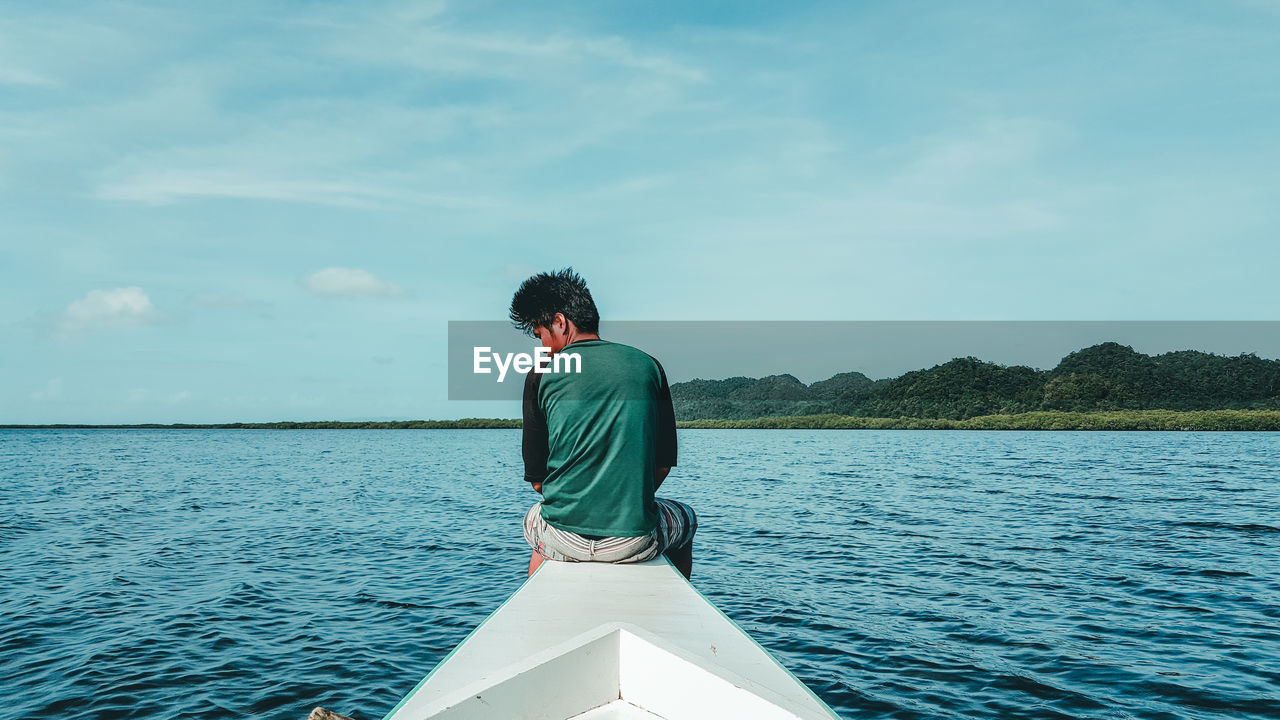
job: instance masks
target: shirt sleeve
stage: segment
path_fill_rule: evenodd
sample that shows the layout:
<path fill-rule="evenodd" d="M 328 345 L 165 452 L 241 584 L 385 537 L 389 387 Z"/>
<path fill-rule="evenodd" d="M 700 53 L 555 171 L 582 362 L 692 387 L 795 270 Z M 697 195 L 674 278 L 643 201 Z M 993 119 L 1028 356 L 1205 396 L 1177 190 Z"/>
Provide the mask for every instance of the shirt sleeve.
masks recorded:
<path fill-rule="evenodd" d="M 522 453 L 524 465 L 524 479 L 528 482 L 542 482 L 547 474 L 547 462 L 549 455 L 549 439 L 547 423 L 538 401 L 541 373 L 530 372 L 526 374 L 522 407 Z"/>
<path fill-rule="evenodd" d="M 674 467 L 677 463 L 677 436 L 673 405 L 670 389 L 666 375 L 660 363 L 655 358 L 660 377 L 660 385 L 658 401 L 658 427 L 656 447 L 656 467 Z"/>

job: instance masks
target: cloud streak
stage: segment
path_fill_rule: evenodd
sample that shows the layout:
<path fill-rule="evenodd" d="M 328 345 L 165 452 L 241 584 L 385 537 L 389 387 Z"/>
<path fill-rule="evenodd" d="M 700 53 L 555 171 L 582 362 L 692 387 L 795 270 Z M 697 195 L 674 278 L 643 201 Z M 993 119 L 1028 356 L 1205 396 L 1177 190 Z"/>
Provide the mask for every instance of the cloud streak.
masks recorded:
<path fill-rule="evenodd" d="M 368 271 L 356 268 L 330 267 L 308 275 L 303 281 L 303 285 L 307 291 L 319 297 L 338 298 L 378 297 L 389 298 L 403 296 L 403 290 L 397 285 L 383 281 Z"/>
<path fill-rule="evenodd" d="M 52 87 L 56 84 L 52 79 L 26 69 L 15 67 L 0 67 L 0 86 Z"/>
<path fill-rule="evenodd" d="M 139 146 L 97 137 L 95 148 L 130 147 L 100 160 L 89 195 L 97 200 L 155 206 L 228 199 L 374 210 L 395 207 L 421 207 L 454 210 L 521 209 L 519 187 L 535 185 L 544 167 L 597 147 L 617 147 L 628 133 L 647 132 L 652 120 L 698 101 L 696 89 L 715 84 L 712 73 L 669 49 L 612 34 L 557 27 L 495 29 L 435 8 L 391 3 L 369 13 L 338 10 L 337 20 L 313 16 L 310 22 L 282 22 L 290 45 L 287 62 L 277 42 L 244 41 L 236 61 L 264 84 L 263 92 L 242 93 L 246 73 L 234 70 L 225 58 L 186 57 L 179 63 L 156 60 L 157 71 L 141 70 L 135 93 L 99 108 L 100 130 L 64 125 L 60 135 L 113 134 L 142 127 L 162 141 Z M 323 74 L 352 80 L 316 81 Z"/>
<path fill-rule="evenodd" d="M 247 168 L 238 173 L 213 169 L 182 170 L 170 169 L 152 169 L 100 186 L 94 195 L 100 199 L 160 206 L 195 199 L 225 199 L 285 202 L 371 209 L 392 205 L 411 206 L 431 206 L 450 209 L 470 209 L 484 207 L 490 203 L 483 198 L 412 192 L 378 183 L 329 182 L 302 178 L 269 178 L 257 173 L 254 169 Z"/>

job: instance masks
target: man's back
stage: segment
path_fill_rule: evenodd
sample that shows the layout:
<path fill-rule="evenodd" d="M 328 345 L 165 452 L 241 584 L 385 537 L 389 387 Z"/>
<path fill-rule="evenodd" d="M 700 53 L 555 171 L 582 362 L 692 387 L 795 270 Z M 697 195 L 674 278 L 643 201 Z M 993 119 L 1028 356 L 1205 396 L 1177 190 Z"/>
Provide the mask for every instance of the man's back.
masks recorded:
<path fill-rule="evenodd" d="M 535 480 L 539 468 L 544 468 L 542 516 L 549 525 L 586 536 L 636 537 L 652 532 L 655 526 L 654 484 L 656 468 L 675 465 L 675 427 L 669 388 L 660 364 L 637 348 L 597 339 L 572 342 L 560 352 L 581 357 L 580 372 L 529 373 L 525 382 L 525 448 L 526 480 Z"/>
<path fill-rule="evenodd" d="M 676 429 L 669 387 L 660 363 L 635 348 L 599 339 L 599 313 L 584 280 L 569 267 L 559 271 L 537 274 L 524 281 L 511 299 L 510 316 L 514 325 L 534 337 L 560 361 L 577 354 L 579 362 L 574 366 L 562 363 L 554 373 L 530 373 L 525 383 L 523 439 L 524 479 L 544 498 L 525 513 L 523 534 L 533 550 L 528 569 L 531 576 L 545 559 L 575 562 L 642 562 L 663 553 L 688 579 L 692 571 L 692 543 L 698 520 L 691 506 L 669 498 L 654 496 L 676 462 Z"/>

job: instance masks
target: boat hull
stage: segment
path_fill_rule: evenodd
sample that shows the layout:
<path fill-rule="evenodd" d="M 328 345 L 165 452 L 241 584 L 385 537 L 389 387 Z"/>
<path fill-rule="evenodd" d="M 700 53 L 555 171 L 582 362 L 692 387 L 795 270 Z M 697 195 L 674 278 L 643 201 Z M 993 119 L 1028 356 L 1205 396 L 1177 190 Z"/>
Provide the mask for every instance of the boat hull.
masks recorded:
<path fill-rule="evenodd" d="M 668 719 L 728 717 L 788 720 L 837 717 L 827 706 L 734 623 L 697 592 L 664 557 L 647 563 L 623 564 L 545 562 L 526 583 L 435 668 L 385 719 L 390 720 L 464 720 L 474 718 L 521 718 L 543 720 L 663 717 Z"/>

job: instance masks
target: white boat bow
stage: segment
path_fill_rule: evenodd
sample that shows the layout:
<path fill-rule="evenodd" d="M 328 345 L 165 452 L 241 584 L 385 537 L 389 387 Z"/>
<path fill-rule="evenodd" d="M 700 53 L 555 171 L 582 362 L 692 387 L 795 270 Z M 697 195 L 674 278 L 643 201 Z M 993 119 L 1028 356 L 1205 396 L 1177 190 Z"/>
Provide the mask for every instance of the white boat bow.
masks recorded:
<path fill-rule="evenodd" d="M 807 720 L 839 717 L 737 625 L 697 592 L 664 557 L 644 563 L 626 564 L 544 562 L 533 576 L 464 640 L 383 720 L 548 720 L 625 718 Z"/>

